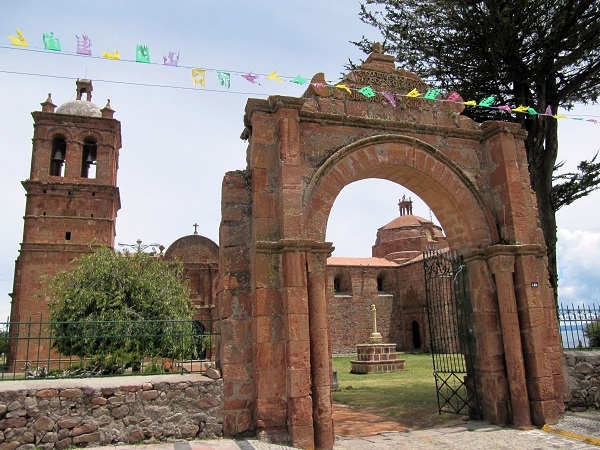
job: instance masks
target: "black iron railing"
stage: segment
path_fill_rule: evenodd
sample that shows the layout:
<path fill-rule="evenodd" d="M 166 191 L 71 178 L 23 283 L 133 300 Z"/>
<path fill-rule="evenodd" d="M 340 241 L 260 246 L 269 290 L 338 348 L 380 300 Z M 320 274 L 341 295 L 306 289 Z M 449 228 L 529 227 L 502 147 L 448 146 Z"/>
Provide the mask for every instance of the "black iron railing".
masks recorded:
<path fill-rule="evenodd" d="M 219 335 L 218 321 L 208 320 L 197 321 L 187 320 L 103 321 L 63 322 L 35 321 L 16 321 L 0 324 L 1 380 L 52 378 L 66 378 L 127 375 L 148 375 L 160 373 L 204 373 L 207 368 L 214 365 L 215 348 Z"/>
<path fill-rule="evenodd" d="M 595 350 L 600 349 L 600 308 L 593 304 L 591 306 L 587 305 L 567 306 L 561 305 L 558 309 L 558 315 L 563 347 L 566 350 Z"/>

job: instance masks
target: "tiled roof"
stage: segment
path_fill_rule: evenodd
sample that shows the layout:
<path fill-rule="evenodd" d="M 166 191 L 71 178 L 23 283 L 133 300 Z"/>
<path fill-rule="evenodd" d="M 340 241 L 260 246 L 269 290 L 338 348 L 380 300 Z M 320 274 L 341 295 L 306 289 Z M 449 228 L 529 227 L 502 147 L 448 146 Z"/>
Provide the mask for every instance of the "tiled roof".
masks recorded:
<path fill-rule="evenodd" d="M 382 267 L 396 267 L 400 265 L 384 258 L 377 258 L 373 257 L 367 258 L 345 257 L 330 257 L 326 260 L 328 265 L 343 266 L 359 266 Z"/>

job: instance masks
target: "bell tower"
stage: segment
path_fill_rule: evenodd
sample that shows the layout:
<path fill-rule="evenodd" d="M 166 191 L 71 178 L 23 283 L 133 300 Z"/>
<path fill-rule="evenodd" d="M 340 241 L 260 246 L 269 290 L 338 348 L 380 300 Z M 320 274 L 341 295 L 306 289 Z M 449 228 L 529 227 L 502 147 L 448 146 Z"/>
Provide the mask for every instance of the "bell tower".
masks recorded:
<path fill-rule="evenodd" d="M 16 263 L 11 312 L 11 325 L 21 321 L 48 319 L 47 302 L 40 277 L 45 275 L 52 276 L 62 269 L 66 269 L 72 260 L 96 246 L 114 246 L 115 222 L 120 205 L 120 199 L 117 178 L 118 159 L 121 140 L 120 122 L 113 118 L 114 111 L 110 107 L 110 100 L 102 110 L 91 102 L 92 80 L 77 80 L 77 99 L 66 103 L 56 108 L 49 93 L 47 100 L 41 104 L 43 110 L 33 112 L 34 129 L 30 177 L 22 183 L 26 192 L 26 202 L 23 238 Z M 27 355 L 17 355 L 19 360 Z"/>

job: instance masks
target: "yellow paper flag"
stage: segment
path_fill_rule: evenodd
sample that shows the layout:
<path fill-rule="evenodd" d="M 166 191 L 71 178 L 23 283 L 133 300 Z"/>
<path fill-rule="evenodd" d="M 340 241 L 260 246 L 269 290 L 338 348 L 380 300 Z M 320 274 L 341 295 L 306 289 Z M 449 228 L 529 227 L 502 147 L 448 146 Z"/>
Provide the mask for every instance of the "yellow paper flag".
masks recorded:
<path fill-rule="evenodd" d="M 519 107 L 513 109 L 513 112 L 524 112 L 528 111 L 529 107 L 527 106 L 520 105 Z"/>
<path fill-rule="evenodd" d="M 203 87 L 205 87 L 205 76 L 206 70 L 197 68 L 192 68 L 192 80 L 194 85 L 199 84 Z"/>
<path fill-rule="evenodd" d="M 13 35 L 7 37 L 10 39 L 12 45 L 18 46 L 27 47 L 29 46 L 28 42 L 23 34 L 20 29 L 17 29 L 16 32 L 17 36 L 13 36 Z"/>
<path fill-rule="evenodd" d="M 474 100 L 469 101 L 463 103 L 465 104 L 463 105 L 468 106 L 476 106 L 477 104 L 478 103 Z"/>
<path fill-rule="evenodd" d="M 118 60 L 120 60 L 120 55 L 118 51 L 112 52 L 104 51 L 102 54 L 103 58 Z"/>
<path fill-rule="evenodd" d="M 276 71 L 274 71 L 265 78 L 270 79 L 278 82 L 282 82 L 284 80 L 278 76 L 278 72 Z"/>
<path fill-rule="evenodd" d="M 422 94 L 415 88 L 407 94 L 406 93 L 406 97 L 411 97 L 413 98 L 421 96 Z"/>
<path fill-rule="evenodd" d="M 340 83 L 340 84 L 335 85 L 336 88 L 343 89 L 347 91 L 349 93 L 351 93 L 351 90 L 344 84 Z"/>

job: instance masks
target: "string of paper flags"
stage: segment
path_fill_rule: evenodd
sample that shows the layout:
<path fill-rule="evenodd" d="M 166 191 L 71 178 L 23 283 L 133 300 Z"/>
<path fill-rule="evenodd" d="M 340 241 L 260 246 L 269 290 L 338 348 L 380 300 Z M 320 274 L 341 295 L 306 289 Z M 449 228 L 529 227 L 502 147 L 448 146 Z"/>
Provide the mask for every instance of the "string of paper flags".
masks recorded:
<path fill-rule="evenodd" d="M 532 107 L 523 105 L 513 108 L 507 105 L 494 106 L 497 99 L 493 96 L 488 96 L 478 102 L 474 100 L 463 101 L 459 93 L 452 91 L 444 98 L 440 97 L 441 89 L 429 89 L 423 93 L 415 89 L 404 95 L 382 91 L 375 91 L 370 85 L 359 88 L 350 87 L 342 83 L 311 83 L 304 76 L 288 77 L 279 75 L 278 71 L 274 71 L 267 75 L 232 71 L 183 66 L 179 65 L 180 51 L 170 51 L 162 57 L 163 61 L 162 65 L 190 69 L 191 73 L 192 86 L 206 87 L 207 79 L 207 72 L 216 72 L 217 80 L 220 86 L 230 89 L 233 74 L 238 74 L 248 82 L 260 85 L 261 78 L 281 83 L 285 79 L 292 83 L 300 85 L 311 84 L 316 87 L 330 87 L 343 90 L 351 94 L 354 90 L 366 98 L 371 98 L 380 93 L 392 106 L 396 107 L 398 98 L 421 98 L 432 101 L 439 101 L 462 104 L 469 107 L 477 107 L 500 110 L 510 114 L 518 113 L 533 116 L 543 116 L 564 119 L 569 117 L 565 114 L 553 114 L 549 105 L 544 112 L 538 112 Z M 88 35 L 76 35 L 77 43 L 75 55 L 92 57 L 92 43 Z M 42 40 L 44 51 L 53 52 L 62 52 L 60 39 L 51 32 L 42 34 Z M 147 45 L 136 45 L 135 60 L 126 60 L 133 62 L 149 64 L 158 64 L 151 62 L 149 49 Z M 24 48 L 29 47 L 29 42 L 21 30 L 17 28 L 16 35 L 7 36 L 12 46 Z M 122 60 L 119 51 L 102 51 L 101 58 L 115 60 Z M 600 120 L 581 117 L 570 117 L 574 120 L 585 121 L 598 124 Z"/>

